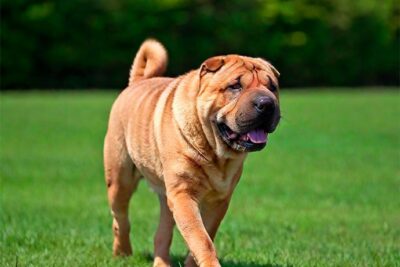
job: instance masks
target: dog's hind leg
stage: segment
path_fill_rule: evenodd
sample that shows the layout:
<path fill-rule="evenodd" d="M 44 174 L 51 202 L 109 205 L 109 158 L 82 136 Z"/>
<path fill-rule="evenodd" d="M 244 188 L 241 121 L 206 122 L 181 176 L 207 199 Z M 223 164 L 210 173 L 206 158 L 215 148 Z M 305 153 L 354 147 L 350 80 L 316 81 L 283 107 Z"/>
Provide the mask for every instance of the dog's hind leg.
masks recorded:
<path fill-rule="evenodd" d="M 173 216 L 167 204 L 167 200 L 165 196 L 159 194 L 160 210 L 160 219 L 159 224 L 154 240 L 154 262 L 153 267 L 167 267 L 171 266 L 169 255 L 169 251 L 172 239 L 173 234 L 173 230 L 175 223 Z"/>
<path fill-rule="evenodd" d="M 108 194 L 108 198 L 113 218 L 113 225 L 112 225 L 114 236 L 113 251 L 114 255 L 119 256 L 128 255 L 132 254 L 132 250 L 129 238 L 130 227 L 128 213 L 130 199 L 137 186 L 141 176 L 139 172 L 136 169 L 128 154 L 123 137 L 117 135 L 109 132 L 108 133 L 105 139 L 104 150 L 104 162 L 105 172 Z"/>

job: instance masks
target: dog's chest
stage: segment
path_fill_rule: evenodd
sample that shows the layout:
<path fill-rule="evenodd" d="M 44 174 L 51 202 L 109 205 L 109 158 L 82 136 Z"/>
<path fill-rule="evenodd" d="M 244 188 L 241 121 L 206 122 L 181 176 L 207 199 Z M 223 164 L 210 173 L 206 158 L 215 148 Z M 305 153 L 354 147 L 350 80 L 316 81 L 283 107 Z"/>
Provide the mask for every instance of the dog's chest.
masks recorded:
<path fill-rule="evenodd" d="M 209 182 L 212 189 L 217 192 L 220 197 L 223 198 L 232 191 L 240 177 L 240 171 L 243 163 L 243 159 L 232 159 L 222 163 L 223 164 L 215 164 L 204 167 L 204 171 L 208 177 Z"/>

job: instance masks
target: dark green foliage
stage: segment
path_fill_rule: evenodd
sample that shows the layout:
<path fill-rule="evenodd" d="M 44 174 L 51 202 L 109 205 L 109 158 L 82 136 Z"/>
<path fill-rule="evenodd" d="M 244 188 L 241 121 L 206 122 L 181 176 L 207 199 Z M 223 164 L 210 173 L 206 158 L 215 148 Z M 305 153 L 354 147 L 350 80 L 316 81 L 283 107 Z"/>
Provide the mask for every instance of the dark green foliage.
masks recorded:
<path fill-rule="evenodd" d="M 235 53 L 263 57 L 273 62 L 282 73 L 282 86 L 320 85 L 343 85 L 398 84 L 400 23 L 399 6 L 394 0 L 317 1 L 307 0 L 232 1 L 144 0 L 71 0 L 65 1 L 3 0 L 1 6 L 1 88 L 107 87 L 122 88 L 127 84 L 128 72 L 135 53 L 141 42 L 148 37 L 155 37 L 165 44 L 170 54 L 170 64 L 167 75 L 178 75 L 197 67 L 208 57 L 219 54 Z"/>

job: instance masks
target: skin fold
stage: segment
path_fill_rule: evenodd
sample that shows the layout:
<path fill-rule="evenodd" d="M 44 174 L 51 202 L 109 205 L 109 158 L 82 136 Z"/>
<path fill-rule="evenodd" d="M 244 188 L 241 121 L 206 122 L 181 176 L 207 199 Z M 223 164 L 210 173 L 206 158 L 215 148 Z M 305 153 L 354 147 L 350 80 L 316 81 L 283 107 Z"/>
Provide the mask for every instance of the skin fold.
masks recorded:
<path fill-rule="evenodd" d="M 167 53 L 161 44 L 154 40 L 148 40 L 143 43 L 136 56 L 131 70 L 128 87 L 118 96 L 111 109 L 108 127 L 104 145 L 104 162 L 109 201 L 113 218 L 114 243 L 113 248 L 114 255 L 130 255 L 132 251 L 129 238 L 130 228 L 128 214 L 129 201 L 141 178 L 145 178 L 154 191 L 158 194 L 160 206 L 160 223 L 154 239 L 154 266 L 170 266 L 169 249 L 171 244 L 173 229 L 176 224 L 185 241 L 190 252 L 185 262 L 185 266 L 220 266 L 213 241 L 219 226 L 228 208 L 232 194 L 241 176 L 244 161 L 248 152 L 224 141 L 218 127 L 222 123 L 238 136 L 246 136 L 246 131 L 251 131 L 256 127 L 272 133 L 279 121 L 278 71 L 265 60 L 236 55 L 220 56 L 208 59 L 197 69 L 176 78 L 160 77 L 166 69 Z M 258 104 L 259 99 L 270 101 L 269 112 L 260 111 Z M 240 91 L 233 84 L 240 84 Z M 263 101 L 261 107 L 266 109 Z"/>

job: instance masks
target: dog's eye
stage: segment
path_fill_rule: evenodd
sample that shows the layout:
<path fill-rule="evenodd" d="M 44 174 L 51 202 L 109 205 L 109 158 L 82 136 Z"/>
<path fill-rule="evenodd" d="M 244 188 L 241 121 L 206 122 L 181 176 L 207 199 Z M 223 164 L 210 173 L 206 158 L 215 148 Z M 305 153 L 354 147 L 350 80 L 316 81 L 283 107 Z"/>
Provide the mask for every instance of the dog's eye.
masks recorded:
<path fill-rule="evenodd" d="M 240 83 L 241 82 L 238 82 L 234 84 L 227 87 L 229 88 L 226 89 L 230 89 L 228 90 L 235 92 L 241 91 L 242 87 Z"/>
<path fill-rule="evenodd" d="M 271 83 L 270 88 L 269 88 L 271 92 L 276 92 L 277 90 L 277 88 L 275 84 Z"/>
<path fill-rule="evenodd" d="M 270 79 L 272 78 L 267 78 L 269 79 L 269 83 L 268 87 L 271 92 L 276 92 L 278 90 L 278 86 Z"/>

